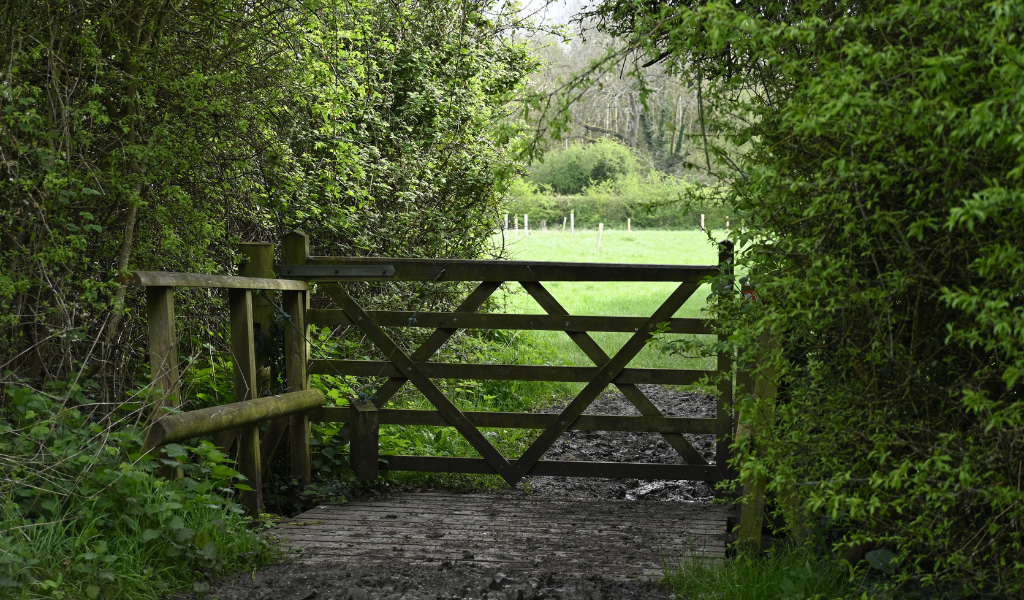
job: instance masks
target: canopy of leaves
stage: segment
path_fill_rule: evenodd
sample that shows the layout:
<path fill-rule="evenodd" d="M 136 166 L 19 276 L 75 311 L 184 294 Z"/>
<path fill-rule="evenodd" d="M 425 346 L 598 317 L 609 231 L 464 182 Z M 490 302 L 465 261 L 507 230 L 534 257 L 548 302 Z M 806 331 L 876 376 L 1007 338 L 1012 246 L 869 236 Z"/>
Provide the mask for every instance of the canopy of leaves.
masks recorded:
<path fill-rule="evenodd" d="M 1024 593 L 1024 494 L 1021 489 L 1024 449 L 1024 140 L 1019 124 L 1024 121 L 1024 10 L 1019 2 L 980 2 L 964 0 L 832 1 L 745 3 L 726 1 L 655 3 L 607 0 L 591 16 L 642 54 L 664 60 L 682 79 L 700 90 L 710 156 L 717 159 L 717 176 L 731 184 L 733 206 L 744 212 L 750 230 L 738 263 L 758 290 L 758 302 L 722 303 L 719 316 L 738 347 L 752 357 L 763 331 L 775 338 L 763 366 L 779 367 L 781 389 L 774 422 L 758 454 L 749 454 L 740 466 L 742 474 L 768 471 L 775 489 L 797 482 L 807 516 L 849 549 L 893 548 L 893 584 L 904 590 L 921 586 L 1011 598 Z"/>
<path fill-rule="evenodd" d="M 41 1 L 6 2 L 0 44 L 7 58 L 0 67 L 0 220 L 0 360 L 6 371 L 31 379 L 64 377 L 84 366 L 114 398 L 134 379 L 135 352 L 144 351 L 141 291 L 120 289 L 113 279 L 126 269 L 232 272 L 236 241 L 275 241 L 292 228 L 305 230 L 318 254 L 477 257 L 493 227 L 506 184 L 521 168 L 511 155 L 517 130 L 504 126 L 518 87 L 537 64 L 524 47 L 506 35 L 514 6 L 492 10 L 489 2 L 364 2 L 360 0 L 216 0 L 204 2 L 137 0 L 56 3 Z M 200 295 L 191 299 L 196 313 L 205 313 L 212 305 Z"/>

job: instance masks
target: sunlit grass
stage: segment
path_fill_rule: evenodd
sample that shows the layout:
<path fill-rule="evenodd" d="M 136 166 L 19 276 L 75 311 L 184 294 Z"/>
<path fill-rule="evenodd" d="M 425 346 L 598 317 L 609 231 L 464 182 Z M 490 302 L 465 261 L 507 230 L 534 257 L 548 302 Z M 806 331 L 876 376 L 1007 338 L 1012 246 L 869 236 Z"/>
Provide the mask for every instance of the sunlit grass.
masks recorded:
<path fill-rule="evenodd" d="M 605 229 L 602 236 L 601 251 L 597 250 L 597 232 L 592 230 L 577 231 L 574 236 L 557 230 L 533 232 L 530 236 L 506 239 L 510 259 L 522 260 L 643 264 L 717 265 L 718 261 L 717 246 L 703 231 L 630 231 Z M 545 286 L 570 314 L 649 317 L 679 284 L 662 282 L 545 282 Z M 653 347 L 647 347 L 632 361 L 631 367 L 652 368 L 714 369 L 713 360 L 686 358 L 664 354 Z M 563 332 L 528 332 L 533 343 L 549 346 L 568 365 L 589 367 L 593 364 Z M 503 289 L 502 301 L 506 312 L 524 314 L 541 314 L 545 312 L 518 284 L 509 283 Z M 706 318 L 705 308 L 710 290 L 705 284 L 673 316 L 681 318 Z M 627 333 L 598 333 L 590 334 L 609 355 L 613 355 L 631 335 Z"/>

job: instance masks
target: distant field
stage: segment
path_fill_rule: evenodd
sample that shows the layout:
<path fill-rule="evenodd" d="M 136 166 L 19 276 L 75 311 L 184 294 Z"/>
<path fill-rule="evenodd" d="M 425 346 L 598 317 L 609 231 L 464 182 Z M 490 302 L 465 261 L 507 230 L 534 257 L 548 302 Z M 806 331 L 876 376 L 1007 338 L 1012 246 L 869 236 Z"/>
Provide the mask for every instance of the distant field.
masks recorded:
<path fill-rule="evenodd" d="M 515 238 L 514 232 L 506 241 L 510 258 L 522 260 L 647 264 L 717 264 L 717 249 L 701 231 L 627 231 L 606 229 L 603 234 L 601 252 L 596 249 L 597 231 L 578 231 L 573 235 L 559 231 L 531 232 L 530 236 Z M 544 284 L 571 314 L 621 316 L 649 316 L 668 296 L 676 286 L 670 283 L 640 282 L 550 282 Z M 563 332 L 528 332 L 535 343 L 553 346 L 566 365 L 593 366 L 591 362 Z M 652 348 L 647 348 L 630 363 L 634 367 L 663 368 L 714 368 L 712 361 L 688 359 L 663 354 Z M 508 312 L 525 314 L 545 312 L 516 284 L 509 284 L 504 298 Z M 679 317 L 701 318 L 709 291 L 704 285 L 674 316 Z M 592 333 L 595 339 L 609 355 L 613 355 L 630 336 L 626 333 Z"/>

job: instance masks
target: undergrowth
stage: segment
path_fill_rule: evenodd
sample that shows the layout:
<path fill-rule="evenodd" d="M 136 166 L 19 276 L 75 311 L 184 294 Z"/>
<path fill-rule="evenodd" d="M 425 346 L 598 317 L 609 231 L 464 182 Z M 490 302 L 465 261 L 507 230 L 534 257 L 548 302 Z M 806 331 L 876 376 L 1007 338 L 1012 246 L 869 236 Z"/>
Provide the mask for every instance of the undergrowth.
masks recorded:
<path fill-rule="evenodd" d="M 89 411 L 88 386 L 63 384 L 38 391 L 22 385 L 7 385 L 0 410 L 0 459 L 4 475 L 0 483 L 0 596 L 19 599 L 40 598 L 157 598 L 175 590 L 204 591 L 209 578 L 226 572 L 253 569 L 270 561 L 272 551 L 234 500 L 231 482 L 239 477 L 226 456 L 206 441 L 192 447 L 174 444 L 167 446 L 169 458 L 158 461 L 151 456 L 141 456 L 140 430 L 133 421 L 138 412 L 114 412 L 101 420 Z M 181 467 L 185 477 L 169 481 L 159 476 L 160 468 Z"/>
<path fill-rule="evenodd" d="M 674 592 L 674 597 L 680 600 L 821 600 L 848 597 L 855 591 L 855 587 L 849 580 L 849 571 L 842 567 L 837 559 L 817 554 L 801 548 L 781 547 L 756 558 L 743 556 L 728 560 L 696 555 L 665 564 L 665 582 Z"/>

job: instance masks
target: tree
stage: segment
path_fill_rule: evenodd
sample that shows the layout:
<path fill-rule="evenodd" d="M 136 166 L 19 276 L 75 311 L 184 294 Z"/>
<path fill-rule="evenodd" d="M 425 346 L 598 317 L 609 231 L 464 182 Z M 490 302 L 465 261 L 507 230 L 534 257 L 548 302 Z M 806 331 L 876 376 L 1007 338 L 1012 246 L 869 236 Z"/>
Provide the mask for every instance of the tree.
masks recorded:
<path fill-rule="evenodd" d="M 0 249 L 0 354 L 7 374 L 37 382 L 82 375 L 102 381 L 107 399 L 115 398 L 135 380 L 141 344 L 140 294 L 116 285 L 117 274 L 133 269 L 232 272 L 235 240 L 274 239 L 294 228 L 304 228 L 320 253 L 477 257 L 494 223 L 507 181 L 522 169 L 512 153 L 518 134 L 514 123 L 501 127 L 534 60 L 507 32 L 515 23 L 512 4 L 499 11 L 488 2 L 365 2 L 361 0 L 161 2 L 146 0 L 63 3 L 9 0 L 2 5 L 4 62 L 0 79 L 0 133 L 2 245 Z M 195 294 L 199 314 L 217 304 Z M 201 328 L 182 337 L 210 338 Z"/>

